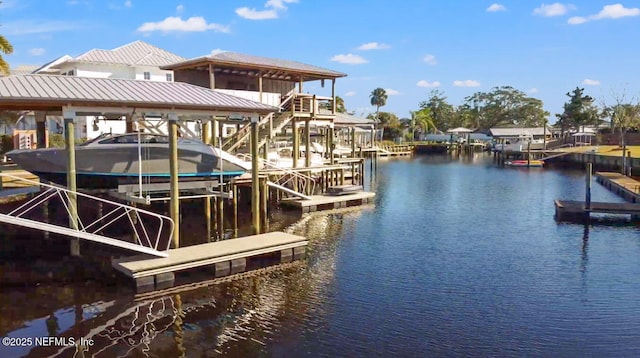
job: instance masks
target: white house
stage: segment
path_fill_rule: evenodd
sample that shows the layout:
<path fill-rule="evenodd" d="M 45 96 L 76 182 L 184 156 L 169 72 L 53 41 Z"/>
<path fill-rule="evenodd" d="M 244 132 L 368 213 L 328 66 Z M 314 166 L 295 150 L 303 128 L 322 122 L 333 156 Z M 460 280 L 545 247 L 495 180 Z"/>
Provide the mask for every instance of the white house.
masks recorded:
<path fill-rule="evenodd" d="M 52 61 L 32 72 L 38 74 L 55 74 L 72 76 L 119 79 L 129 79 L 159 81 L 173 81 L 173 71 L 160 69 L 160 66 L 168 65 L 173 63 L 185 61 L 185 58 L 142 41 L 135 41 L 111 50 L 95 49 L 90 50 L 76 57 L 66 55 Z M 77 117 L 80 122 L 76 127 L 76 137 L 92 138 L 102 133 L 125 133 L 125 121 L 106 120 L 92 116 Z M 61 127 L 55 123 L 49 122 L 49 129 L 54 132 Z"/>

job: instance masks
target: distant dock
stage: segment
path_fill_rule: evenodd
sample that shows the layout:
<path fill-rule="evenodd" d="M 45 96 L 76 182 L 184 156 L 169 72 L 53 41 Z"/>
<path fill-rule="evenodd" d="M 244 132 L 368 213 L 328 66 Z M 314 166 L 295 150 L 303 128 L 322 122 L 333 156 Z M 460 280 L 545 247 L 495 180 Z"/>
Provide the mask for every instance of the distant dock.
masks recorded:
<path fill-rule="evenodd" d="M 578 222 L 582 223 L 587 222 L 590 218 L 592 213 L 626 215 L 630 215 L 632 221 L 640 221 L 640 204 L 625 203 L 591 202 L 588 206 L 586 202 L 581 201 L 555 200 L 555 216 L 558 221 Z"/>
<path fill-rule="evenodd" d="M 628 202 L 635 203 L 640 203 L 640 182 L 622 174 L 614 172 L 596 172 L 595 175 L 597 182 L 618 195 Z"/>

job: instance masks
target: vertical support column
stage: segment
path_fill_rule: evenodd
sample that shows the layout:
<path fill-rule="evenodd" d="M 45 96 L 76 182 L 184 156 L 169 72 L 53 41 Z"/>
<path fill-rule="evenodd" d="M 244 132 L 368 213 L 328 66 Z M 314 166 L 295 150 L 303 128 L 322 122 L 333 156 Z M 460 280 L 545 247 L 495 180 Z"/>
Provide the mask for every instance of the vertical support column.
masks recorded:
<path fill-rule="evenodd" d="M 591 205 L 591 193 L 592 171 L 592 164 L 593 163 L 589 162 L 586 169 L 587 171 L 586 175 L 585 190 L 585 207 L 586 209 L 590 209 Z"/>
<path fill-rule="evenodd" d="M 251 145 L 252 173 L 251 200 L 252 224 L 254 234 L 260 234 L 260 222 L 259 199 L 259 175 L 258 152 L 258 117 L 251 117 Z"/>
<path fill-rule="evenodd" d="M 215 89 L 215 70 L 213 64 L 210 63 L 208 67 L 210 87 L 208 88 L 212 89 Z"/>
<path fill-rule="evenodd" d="M 126 114 L 125 117 L 125 132 L 127 133 L 131 133 L 134 131 L 133 124 L 133 118 L 132 114 Z M 139 130 L 141 128 L 135 128 Z M 144 117 L 143 120 L 145 120 Z"/>
<path fill-rule="evenodd" d="M 303 92 L 303 81 L 302 77 L 299 78 L 298 87 L 298 92 L 301 93 Z"/>
<path fill-rule="evenodd" d="M 330 126 L 328 130 L 328 137 L 329 135 L 328 142 L 329 142 L 328 147 L 329 153 L 330 165 L 332 165 L 334 160 L 334 150 L 333 152 L 334 146 L 334 127 Z"/>
<path fill-rule="evenodd" d="M 260 180 L 261 182 L 260 203 L 261 205 L 262 227 L 266 230 L 268 223 L 268 191 L 267 180 L 269 180 L 265 177 Z"/>
<path fill-rule="evenodd" d="M 311 164 L 311 145 L 310 140 L 311 142 L 310 127 L 310 119 L 306 119 L 305 122 L 305 166 L 310 168 Z"/>
<path fill-rule="evenodd" d="M 179 172 L 178 163 L 178 151 L 177 138 L 178 116 L 174 113 L 170 113 L 168 116 L 169 140 L 169 154 L 170 176 L 170 216 L 174 222 L 173 241 L 173 248 L 180 248 L 180 221 L 178 176 Z"/>
<path fill-rule="evenodd" d="M 235 181 L 231 181 L 233 197 L 232 199 L 233 213 L 233 222 L 234 238 L 236 238 L 238 234 L 238 189 L 237 185 Z"/>
<path fill-rule="evenodd" d="M 217 224 L 218 236 L 219 240 L 224 239 L 224 197 L 219 197 L 216 201 L 216 220 Z M 219 150 L 222 151 L 221 145 L 223 142 L 222 133 L 223 135 L 223 123 L 218 121 L 218 142 Z M 223 187 L 224 179 L 223 175 L 220 176 L 219 191 L 222 192 Z M 222 174 L 225 171 L 221 160 L 220 163 L 219 170 Z"/>
<path fill-rule="evenodd" d="M 356 129 L 357 128 L 353 127 L 351 129 L 351 156 L 352 158 L 356 158 Z"/>
<path fill-rule="evenodd" d="M 43 148 L 48 148 L 48 138 L 46 126 L 46 112 L 40 111 L 35 111 L 36 127 L 36 140 L 38 149 Z"/>
<path fill-rule="evenodd" d="M 69 209 L 69 224 L 71 229 L 78 230 L 78 223 L 77 200 L 75 193 L 77 191 L 76 178 L 75 138 L 75 128 L 74 124 L 76 113 L 73 111 L 63 110 L 65 137 L 65 146 L 67 154 L 67 187 L 71 192 L 69 195 L 69 201 L 68 205 Z M 80 257 L 80 245 L 78 237 L 70 240 L 70 255 Z"/>
<path fill-rule="evenodd" d="M 332 106 L 331 111 L 332 109 L 332 114 L 335 114 L 336 112 L 336 102 L 335 83 L 336 81 L 334 77 L 334 79 L 332 79 L 332 90 L 331 88 L 332 94 Z"/>
<path fill-rule="evenodd" d="M 300 139 L 297 120 L 298 119 L 294 118 L 292 119 L 293 133 L 293 151 L 292 155 L 293 159 L 292 168 L 297 168 L 298 166 L 299 155 L 300 145 Z"/>
<path fill-rule="evenodd" d="M 206 242 L 211 242 L 212 234 L 212 222 L 211 215 L 212 217 L 211 202 L 211 198 L 206 196 L 203 200 L 205 220 L 206 220 L 206 233 L 207 237 Z M 208 145 L 211 141 L 211 128 L 210 130 L 211 122 L 207 120 L 202 123 L 202 141 Z"/>

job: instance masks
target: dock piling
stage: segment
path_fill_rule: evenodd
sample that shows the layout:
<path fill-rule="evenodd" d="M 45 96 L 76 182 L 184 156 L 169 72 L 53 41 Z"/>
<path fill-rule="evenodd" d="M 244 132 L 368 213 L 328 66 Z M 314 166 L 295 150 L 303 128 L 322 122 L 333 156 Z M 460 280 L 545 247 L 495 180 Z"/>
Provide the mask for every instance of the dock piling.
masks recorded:
<path fill-rule="evenodd" d="M 75 138 L 75 129 L 74 122 L 76 113 L 72 111 L 64 111 L 63 115 L 64 119 L 65 139 L 65 145 L 67 153 L 67 159 L 68 163 L 67 168 L 67 187 L 72 192 L 68 194 L 69 202 L 69 223 L 71 228 L 78 231 L 78 223 L 77 200 L 75 193 L 77 191 L 76 178 Z M 72 238 L 70 242 L 70 254 L 73 256 L 80 256 L 80 244 L 78 238 Z"/>
<path fill-rule="evenodd" d="M 585 186 L 585 207 L 586 209 L 590 209 L 591 205 L 591 193 L 592 171 L 592 164 L 590 161 L 587 165 L 586 181 Z"/>

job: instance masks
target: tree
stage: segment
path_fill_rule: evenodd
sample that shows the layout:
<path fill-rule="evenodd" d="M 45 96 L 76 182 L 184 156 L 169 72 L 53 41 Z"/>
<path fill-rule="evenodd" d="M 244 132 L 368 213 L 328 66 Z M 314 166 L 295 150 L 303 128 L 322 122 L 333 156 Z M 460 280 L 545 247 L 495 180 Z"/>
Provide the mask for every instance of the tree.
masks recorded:
<path fill-rule="evenodd" d="M 382 131 L 383 134 L 382 139 L 392 140 L 402 135 L 402 124 L 398 117 L 394 113 L 386 112 L 380 112 L 375 115 L 378 116 L 378 126 Z M 369 119 L 373 119 L 373 115 L 371 113 L 368 117 Z"/>
<path fill-rule="evenodd" d="M 370 97 L 370 101 L 371 105 L 376 106 L 376 114 L 375 118 L 377 122 L 379 118 L 379 111 L 380 107 L 382 107 L 386 105 L 386 103 L 388 96 L 386 92 L 383 88 L 376 88 L 371 92 Z"/>
<path fill-rule="evenodd" d="M 571 99 L 563 105 L 564 110 L 562 114 L 556 114 L 558 120 L 555 125 L 560 126 L 562 134 L 569 129 L 575 129 L 588 124 L 597 124 L 599 119 L 598 111 L 594 104 L 594 99 L 590 96 L 584 94 L 584 88 L 576 87 L 573 91 L 565 94 Z"/>
<path fill-rule="evenodd" d="M 428 99 L 419 103 L 419 106 L 423 109 L 429 109 L 434 130 L 452 128 L 451 124 L 455 119 L 456 115 L 454 106 L 447 102 L 447 98 L 442 91 L 436 90 L 432 90 L 429 94 Z"/>
<path fill-rule="evenodd" d="M 410 111 L 409 128 L 411 131 L 411 141 L 415 140 L 415 133 L 416 129 L 423 133 L 427 132 L 431 128 L 435 128 L 431 114 L 430 110 L 428 108 L 424 108 L 417 111 Z"/>
<path fill-rule="evenodd" d="M 0 35 L 0 53 L 1 53 L 4 54 L 8 55 L 12 53 L 13 51 L 13 47 L 9 42 L 4 36 Z M 10 71 L 9 65 L 2 56 L 1 54 L 0 55 L 0 74 L 9 75 Z"/>
<path fill-rule="evenodd" d="M 344 100 L 342 97 L 338 96 L 337 95 L 335 99 L 336 101 L 336 112 L 341 113 L 347 113 L 345 105 Z"/>
<path fill-rule="evenodd" d="M 0 111 L 0 127 L 3 128 L 3 133 L 6 133 L 9 127 L 14 127 L 22 115 L 22 113 L 15 111 L 6 111 L 2 110 L 4 111 Z"/>
<path fill-rule="evenodd" d="M 499 87 L 494 87 L 491 92 L 478 92 L 471 96 L 465 98 L 468 111 L 473 111 L 467 114 L 467 119 L 472 115 L 475 120 L 475 126 L 479 129 L 488 129 L 499 125 L 532 126 L 543 126 L 549 113 L 544 110 L 542 101 L 536 98 L 528 97 L 525 93 L 510 86 L 501 86 Z"/>
<path fill-rule="evenodd" d="M 613 94 L 614 104 L 608 107 L 603 99 L 602 103 L 604 108 L 603 114 L 610 117 L 613 131 L 618 129 L 620 134 L 620 145 L 623 149 L 623 151 L 626 150 L 626 135 L 629 130 L 640 129 L 640 101 L 635 98 L 627 101 L 625 91 L 620 94 Z"/>

